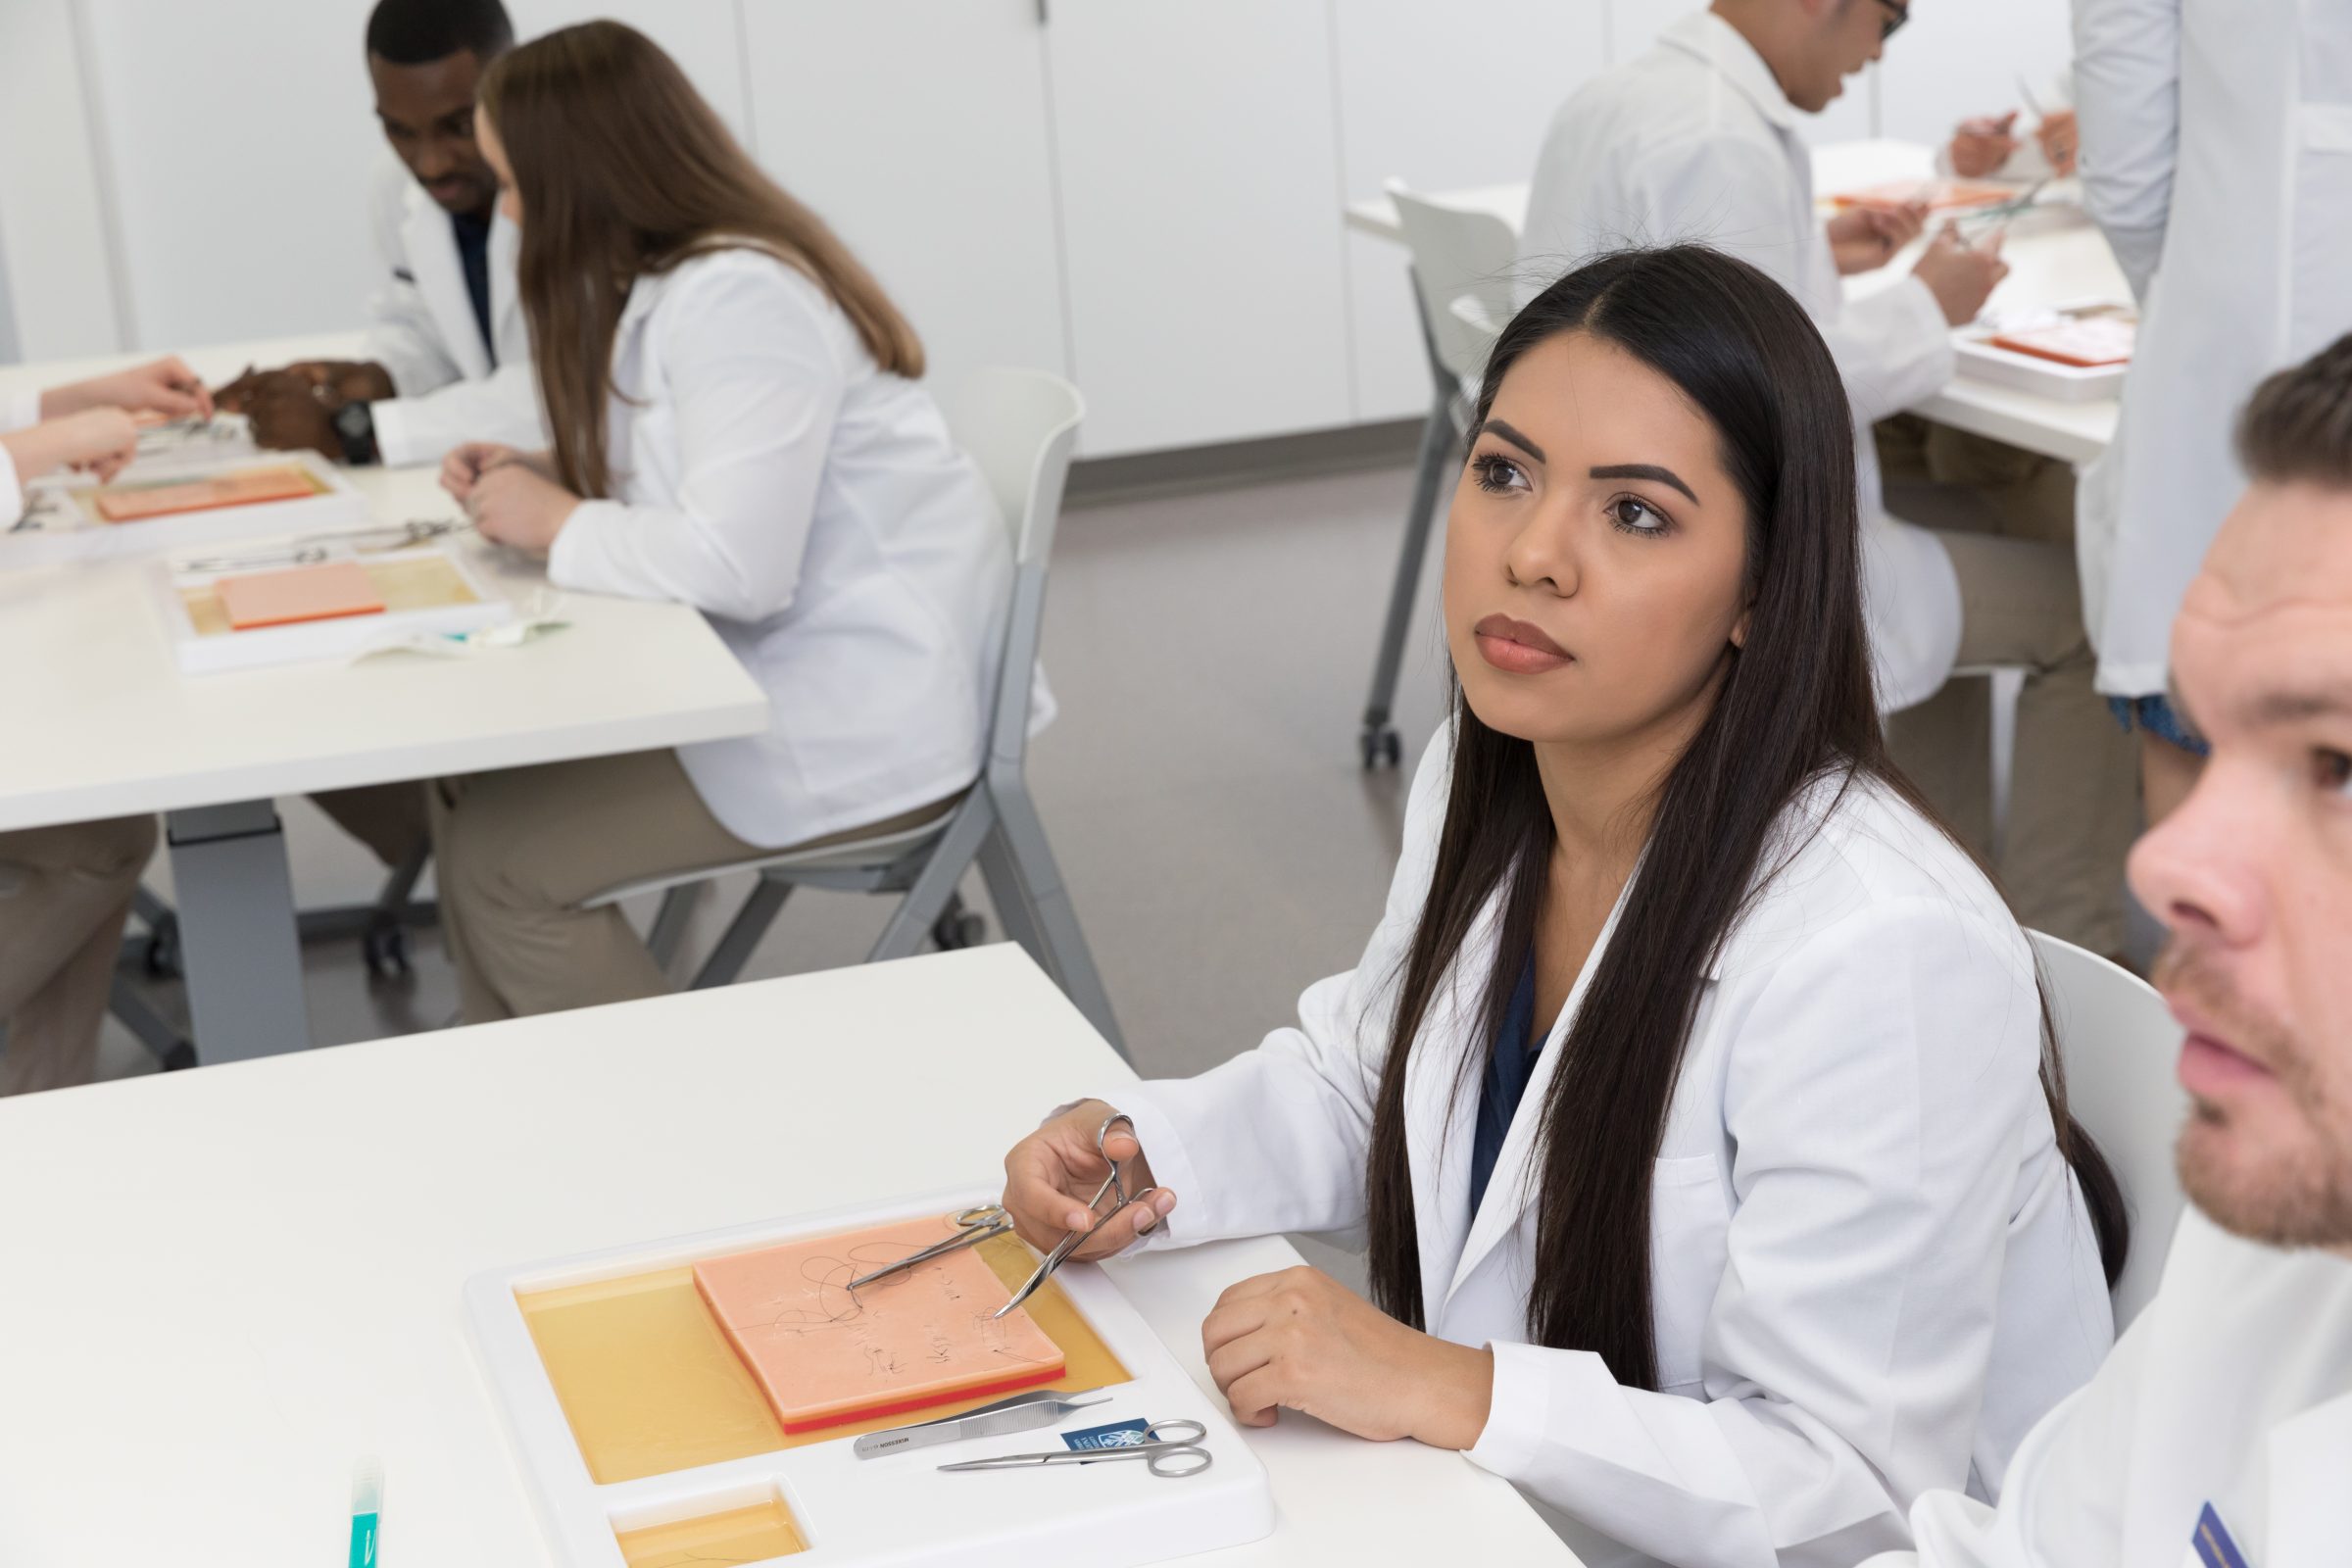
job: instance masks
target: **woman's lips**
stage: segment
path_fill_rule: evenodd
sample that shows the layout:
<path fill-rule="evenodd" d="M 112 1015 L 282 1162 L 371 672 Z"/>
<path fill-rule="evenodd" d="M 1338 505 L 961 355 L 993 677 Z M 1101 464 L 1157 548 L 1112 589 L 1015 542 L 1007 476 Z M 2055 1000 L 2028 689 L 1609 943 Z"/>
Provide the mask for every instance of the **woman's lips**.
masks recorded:
<path fill-rule="evenodd" d="M 1572 662 L 1574 658 L 1539 627 L 1501 614 L 1491 614 L 1476 623 L 1473 636 L 1482 657 L 1492 666 L 1510 673 L 1535 674 L 1561 668 Z"/>

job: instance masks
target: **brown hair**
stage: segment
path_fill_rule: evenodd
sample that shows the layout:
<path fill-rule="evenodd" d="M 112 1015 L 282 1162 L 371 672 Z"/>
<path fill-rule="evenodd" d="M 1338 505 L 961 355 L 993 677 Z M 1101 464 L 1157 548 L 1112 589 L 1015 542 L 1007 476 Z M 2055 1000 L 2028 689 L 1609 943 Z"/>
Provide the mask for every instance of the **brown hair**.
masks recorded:
<path fill-rule="evenodd" d="M 2300 365 L 2276 372 L 2261 383 L 2246 406 L 2237 428 L 2239 458 L 2252 478 L 2277 482 L 2307 480 L 2337 488 L 2352 488 L 2352 334 L 2347 334 Z"/>
<path fill-rule="evenodd" d="M 923 351 L 917 335 L 872 275 L 819 218 L 761 172 L 668 55 L 643 34 L 616 22 L 596 21 L 552 31 L 498 58 L 481 79 L 478 103 L 503 146 L 525 213 L 518 266 L 520 298 L 530 329 L 534 367 L 553 440 L 557 474 L 568 488 L 591 499 L 609 496 L 612 478 L 605 442 L 614 337 L 632 285 L 696 256 L 739 246 L 771 253 L 808 275 L 847 316 L 879 368 L 912 378 L 924 373 Z"/>

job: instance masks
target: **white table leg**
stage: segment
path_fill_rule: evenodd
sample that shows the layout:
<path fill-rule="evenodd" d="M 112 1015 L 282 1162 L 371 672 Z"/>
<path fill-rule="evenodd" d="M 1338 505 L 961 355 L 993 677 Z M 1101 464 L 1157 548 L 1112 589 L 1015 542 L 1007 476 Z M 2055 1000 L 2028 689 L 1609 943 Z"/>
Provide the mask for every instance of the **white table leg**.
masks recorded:
<path fill-rule="evenodd" d="M 200 1063 L 213 1064 L 307 1049 L 311 1045 L 295 909 L 280 825 L 272 802 L 267 800 L 171 812 L 167 821 L 192 1026 Z"/>

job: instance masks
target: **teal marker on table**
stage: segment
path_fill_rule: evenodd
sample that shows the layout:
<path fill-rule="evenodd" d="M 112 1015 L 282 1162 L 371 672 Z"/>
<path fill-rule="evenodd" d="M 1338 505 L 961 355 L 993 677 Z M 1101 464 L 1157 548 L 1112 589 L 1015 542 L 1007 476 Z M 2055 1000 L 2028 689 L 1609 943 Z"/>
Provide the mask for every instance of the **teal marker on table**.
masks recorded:
<path fill-rule="evenodd" d="M 383 1478 L 380 1464 L 373 1460 L 366 1460 L 355 1466 L 352 1501 L 352 1519 L 348 1562 L 349 1568 L 378 1568 L 378 1531 Z"/>

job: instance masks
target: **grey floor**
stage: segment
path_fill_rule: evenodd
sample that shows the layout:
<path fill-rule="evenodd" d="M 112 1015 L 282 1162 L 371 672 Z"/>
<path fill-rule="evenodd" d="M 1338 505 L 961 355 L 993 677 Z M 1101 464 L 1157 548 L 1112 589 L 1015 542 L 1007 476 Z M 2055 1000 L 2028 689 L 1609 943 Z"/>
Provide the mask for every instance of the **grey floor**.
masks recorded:
<path fill-rule="evenodd" d="M 1139 1069 L 1148 1075 L 1186 1075 L 1224 1060 L 1290 1017 L 1306 983 L 1353 963 L 1380 910 L 1397 845 L 1405 781 L 1441 711 L 1443 666 L 1432 603 L 1425 597 L 1398 705 L 1407 767 L 1369 775 L 1358 766 L 1355 736 L 1410 479 L 1408 469 L 1381 467 L 1333 476 L 1076 508 L 1066 515 L 1054 564 L 1044 657 L 1060 716 L 1033 745 L 1031 775 L 1041 810 Z M 442 1025 L 456 1010 L 452 976 L 428 932 L 407 982 L 370 984 L 354 943 L 314 945 L 307 953 L 314 1031 L 323 1044 L 368 1039 Z M 746 974 L 761 978 L 854 963 L 887 915 L 884 901 L 808 891 L 785 908 Z M 371 869 L 352 845 L 290 805 L 289 846 L 303 898 L 364 894 Z M 151 1056 L 126 1033 L 110 1023 L 103 1069 L 110 1076 L 154 1069 Z M 185 1015 L 176 984 L 142 984 L 161 1012 Z M 709 936 L 738 889 L 720 887 L 700 923 Z"/>

